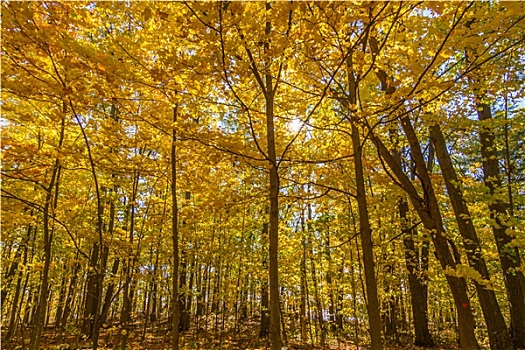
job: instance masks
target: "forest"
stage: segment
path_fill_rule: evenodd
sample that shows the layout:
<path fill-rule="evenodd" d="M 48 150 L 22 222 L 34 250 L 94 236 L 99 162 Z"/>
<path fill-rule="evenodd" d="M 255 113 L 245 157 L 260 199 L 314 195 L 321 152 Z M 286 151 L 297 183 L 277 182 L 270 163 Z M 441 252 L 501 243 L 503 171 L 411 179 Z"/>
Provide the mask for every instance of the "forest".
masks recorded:
<path fill-rule="evenodd" d="M 254 1 L 184 1 L 1 1 L 1 345 L 2 349 L 240 349 L 481 349 L 510 350 L 525 349 L 525 65 L 525 2 L 496 1 Z"/>

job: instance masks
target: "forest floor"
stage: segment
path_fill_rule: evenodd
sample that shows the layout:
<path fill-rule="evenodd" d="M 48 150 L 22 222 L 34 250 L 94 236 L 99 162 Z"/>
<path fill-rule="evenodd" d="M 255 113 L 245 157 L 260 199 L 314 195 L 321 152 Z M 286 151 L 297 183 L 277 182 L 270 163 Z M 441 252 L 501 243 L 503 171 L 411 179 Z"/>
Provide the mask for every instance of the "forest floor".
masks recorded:
<path fill-rule="evenodd" d="M 255 338 L 250 339 L 246 338 L 234 340 L 227 339 L 208 341 L 197 340 L 192 337 L 186 337 L 182 336 L 180 350 L 198 349 L 249 350 L 269 349 L 269 345 L 266 341 Z M 66 334 L 58 335 L 53 332 L 44 332 L 41 343 L 41 349 L 52 350 L 87 350 L 92 348 L 92 344 L 89 340 L 85 340 L 77 335 L 71 334 Z M 169 334 L 162 335 L 151 334 L 147 334 L 144 340 L 140 334 L 131 333 L 127 343 L 127 349 L 134 350 L 150 350 L 171 349 Z M 341 341 L 330 339 L 327 343 L 324 348 L 319 345 L 312 346 L 308 344 L 290 343 L 282 348 L 289 350 L 315 350 L 319 349 L 334 350 L 366 350 L 370 348 L 365 344 L 358 346 L 349 342 Z M 102 332 L 98 350 L 118 349 L 118 337 Z M 27 335 L 23 346 L 20 336 L 7 343 L 2 342 L 1 349 L 6 350 L 19 350 L 28 349 L 29 341 L 29 333 Z M 405 350 L 426 349 L 405 343 L 406 344 L 385 344 L 385 350 Z M 456 345 L 450 344 L 441 344 L 431 349 L 434 350 L 454 350 L 458 349 Z"/>
<path fill-rule="evenodd" d="M 265 349 L 270 348 L 267 340 L 258 337 L 258 324 L 254 323 L 245 325 L 236 332 L 230 331 L 221 333 L 211 330 L 207 332 L 203 328 L 197 329 L 195 328 L 181 334 L 181 350 L 213 349 L 221 350 L 225 349 L 240 350 Z M 145 335 L 143 327 L 130 330 L 128 334 L 126 348 L 132 350 L 150 350 L 170 349 L 170 333 L 166 327 L 158 326 L 153 329 L 149 328 Z M 52 328 L 47 328 L 44 332 L 41 343 L 41 349 L 56 350 L 71 350 L 92 349 L 91 341 L 82 337 L 78 332 L 59 332 Z M 318 349 L 335 350 L 368 350 L 367 344 L 357 345 L 349 341 L 328 338 L 324 348 L 319 345 L 302 344 L 291 339 L 283 349 L 292 350 L 314 350 Z M 112 349 L 118 349 L 119 343 L 118 328 L 108 328 L 101 331 L 98 350 Z M 15 338 L 9 343 L 2 341 L 1 350 L 24 350 L 28 348 L 30 333 L 27 329 L 23 336 L 18 332 Z M 398 344 L 385 344 L 385 350 L 418 349 L 425 349 L 411 345 L 410 339 L 401 339 Z M 454 350 L 458 347 L 453 343 L 447 342 L 436 345 L 433 350 Z M 6 332 L 2 329 L 2 340 Z"/>

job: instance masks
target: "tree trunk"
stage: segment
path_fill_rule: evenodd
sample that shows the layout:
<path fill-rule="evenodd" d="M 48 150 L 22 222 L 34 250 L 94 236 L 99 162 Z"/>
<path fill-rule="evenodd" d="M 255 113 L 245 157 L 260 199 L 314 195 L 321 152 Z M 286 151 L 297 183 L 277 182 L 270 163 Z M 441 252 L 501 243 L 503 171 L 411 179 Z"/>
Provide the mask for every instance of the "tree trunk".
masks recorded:
<path fill-rule="evenodd" d="M 68 272 L 67 266 L 68 265 L 64 264 L 64 275 L 62 276 L 58 302 L 57 304 L 57 308 L 55 316 L 55 327 L 57 327 L 57 329 L 59 324 L 60 324 L 64 306 L 66 295 L 67 290 L 66 289 L 67 280 L 66 276 Z"/>
<path fill-rule="evenodd" d="M 314 291 L 314 296 L 316 309 L 316 313 L 315 317 L 317 321 L 318 330 L 315 334 L 319 334 L 321 348 L 325 348 L 325 334 L 323 314 L 323 309 L 319 291 L 319 285 L 317 277 L 317 268 L 315 263 L 314 254 L 313 242 L 314 242 L 313 236 L 314 232 L 311 223 L 313 219 L 312 212 L 311 203 L 307 203 L 307 229 L 309 245 L 309 250 L 310 270 Z"/>
<path fill-rule="evenodd" d="M 517 247 L 510 247 L 509 244 L 513 238 L 506 233 L 508 228 L 505 222 L 505 218 L 513 210 L 509 210 L 510 202 L 507 206 L 497 195 L 498 190 L 502 187 L 494 134 L 488 127 L 481 127 L 479 134 L 481 146 L 482 163 L 484 178 L 484 182 L 493 198 L 487 203 L 490 211 L 490 217 L 495 223 L 492 227 L 503 273 L 507 296 L 510 305 L 511 331 L 516 348 L 525 348 L 525 292 L 522 287 L 525 286 L 525 280 L 521 265 L 521 258 Z M 478 104 L 478 119 L 483 122 L 488 122 L 492 120 L 492 113 L 489 105 L 485 104 Z"/>
<path fill-rule="evenodd" d="M 305 214 L 301 213 L 301 223 L 303 228 L 302 231 L 302 240 L 301 238 L 302 254 L 300 264 L 301 283 L 300 288 L 300 326 L 301 342 L 306 345 L 307 341 L 306 328 L 307 324 L 306 316 L 307 291 L 307 284 L 306 280 L 307 276 L 306 260 L 307 256 L 306 254 L 307 250 L 306 243 L 306 234 L 304 231 L 304 215 Z"/>
<path fill-rule="evenodd" d="M 129 210 L 130 216 L 129 239 L 129 247 L 123 264 L 124 266 L 124 275 L 123 298 L 121 311 L 119 328 L 120 348 L 123 350 L 127 349 L 127 342 L 129 331 L 129 324 L 131 320 L 133 289 L 132 282 L 134 253 L 132 247 L 133 247 L 135 232 L 135 203 L 138 190 L 138 185 L 140 178 L 140 172 L 133 171 L 133 177 L 132 192 L 131 194 Z"/>
<path fill-rule="evenodd" d="M 91 338 L 93 334 L 94 326 L 94 320 L 97 312 L 98 298 L 98 278 L 96 269 L 99 259 L 99 245 L 98 242 L 94 244 L 91 254 L 88 270 L 88 275 L 86 283 L 85 300 L 85 304 L 83 314 L 84 317 L 83 322 L 82 330 L 85 335 Z"/>
<path fill-rule="evenodd" d="M 207 293 L 206 288 L 208 277 L 207 278 L 208 265 L 203 262 L 201 266 L 205 268 L 199 269 L 199 279 L 197 283 L 199 290 L 199 292 L 197 296 L 196 315 L 198 317 L 203 315 L 205 310 L 205 304 L 206 300 L 205 297 Z"/>
<path fill-rule="evenodd" d="M 466 283 L 464 279 L 450 275 L 447 271 L 456 269 L 457 259 L 457 250 L 453 242 L 446 239 L 444 227 L 438 202 L 433 189 L 431 180 L 423 155 L 419 141 L 408 115 L 403 115 L 399 120 L 409 143 L 413 160 L 415 164 L 415 170 L 423 189 L 423 198 L 419 195 L 417 190 L 390 152 L 379 138 L 371 132 L 370 137 L 378 149 L 381 156 L 386 162 L 400 183 L 401 187 L 406 191 L 425 228 L 430 232 L 435 249 L 437 258 L 444 271 L 453 296 L 458 315 L 458 327 L 460 347 L 464 349 L 480 349 L 474 332 L 475 322 L 468 296 Z M 381 83 L 382 90 L 390 95 L 396 90 L 389 82 L 387 73 L 379 68 L 376 74 Z M 374 37 L 370 37 L 370 47 L 373 54 L 377 55 L 379 51 L 378 44 Z"/>
<path fill-rule="evenodd" d="M 181 252 L 179 280 L 179 291 L 182 290 L 179 295 L 179 331 L 182 332 L 189 330 L 190 326 L 190 315 L 188 307 L 186 300 L 186 295 L 190 289 L 188 288 L 187 283 L 187 257 L 186 250 L 182 248 Z"/>
<path fill-rule="evenodd" d="M 421 255 L 415 245 L 414 238 L 416 234 L 416 229 L 411 227 L 412 223 L 408 216 L 409 207 L 406 198 L 400 198 L 398 207 L 405 250 L 405 262 L 408 273 L 408 279 L 411 298 L 412 319 L 413 323 L 415 336 L 414 342 L 414 346 L 432 347 L 435 345 L 429 330 L 428 321 L 428 287 L 427 283 L 428 259 L 429 252 L 427 239 L 424 239 Z M 434 149 L 432 143 L 429 143 L 429 153 L 427 161 L 427 169 L 431 172 L 433 167 L 434 159 Z M 396 160 L 398 165 L 402 168 L 402 155 L 400 149 L 396 153 Z M 416 176 L 412 171 L 412 180 Z"/>
<path fill-rule="evenodd" d="M 325 278 L 329 291 L 329 309 L 328 307 L 329 315 L 330 329 L 332 332 L 336 330 L 337 327 L 336 322 L 337 317 L 334 287 L 332 273 L 333 266 L 332 262 L 332 258 L 330 248 L 330 232 L 328 227 L 327 229 L 325 243 L 325 251 L 326 259 L 328 263 L 328 267 Z"/>
<path fill-rule="evenodd" d="M 436 256 L 442 267 L 451 290 L 458 313 L 458 326 L 460 342 L 460 346 L 465 349 L 480 349 L 474 334 L 474 319 L 469 301 L 465 280 L 446 273 L 449 269 L 456 270 L 456 262 L 450 249 L 454 250 L 453 243 L 447 240 L 444 235 L 444 229 L 439 208 L 425 164 L 419 143 L 408 120 L 402 120 L 403 125 L 409 140 L 418 175 L 424 189 L 424 197 L 420 197 L 417 190 L 379 138 L 374 135 L 370 136 L 378 148 L 382 157 L 386 162 L 400 183 L 402 187 L 408 194 L 413 205 L 425 227 L 429 231 L 436 250 Z"/>
<path fill-rule="evenodd" d="M 425 205 L 428 209 L 431 219 L 425 226 L 431 232 L 438 257 L 447 277 L 455 300 L 456 308 L 458 312 L 458 325 L 460 344 L 463 348 L 475 349 L 479 347 L 474 334 L 474 319 L 468 297 L 466 283 L 464 279 L 448 275 L 446 270 L 455 269 L 458 262 L 457 250 L 452 242 L 447 240 L 444 236 L 444 228 L 438 202 L 433 189 L 431 180 L 423 158 L 421 147 L 411 123 L 408 117 L 402 117 L 401 123 L 410 144 L 412 155 L 414 159 L 417 173 L 424 189 Z M 426 221 L 427 212 L 420 210 L 418 212 L 422 221 Z M 450 254 L 449 245 L 451 246 L 452 252 L 456 257 L 456 259 Z"/>
<path fill-rule="evenodd" d="M 178 219 L 177 186 L 176 143 L 177 138 L 176 135 L 177 110 L 177 104 L 173 110 L 173 121 L 174 125 L 172 131 L 171 160 L 171 187 L 172 209 L 172 242 L 173 258 L 172 291 L 171 305 L 172 319 L 172 350 L 179 350 L 179 288 L 178 282 L 179 276 L 179 242 Z"/>
<path fill-rule="evenodd" d="M 348 101 L 349 112 L 352 131 L 352 143 L 353 147 L 356 188 L 356 197 L 358 205 L 360 230 L 361 245 L 363 253 L 363 261 L 365 273 L 365 279 L 367 299 L 367 308 L 369 319 L 369 325 L 371 341 L 371 349 L 376 350 L 381 350 L 383 347 L 383 343 L 381 331 L 381 319 L 377 286 L 377 282 L 375 276 L 375 268 L 372 239 L 372 231 L 369 219 L 368 206 L 366 196 L 365 183 L 362 160 L 362 148 L 357 121 L 355 116 L 350 110 L 357 102 L 357 85 L 352 66 L 351 56 L 349 56 L 347 63 L 350 102 Z"/>
<path fill-rule="evenodd" d="M 18 313 L 19 301 L 21 293 L 23 293 L 21 290 L 21 285 L 23 273 L 20 269 L 17 274 L 17 279 L 15 292 L 12 303 L 11 314 L 9 320 L 8 333 L 6 334 L 5 341 L 7 343 L 11 340 L 15 333 L 17 326 L 17 318 L 19 317 Z M 32 226 L 28 225 L 27 235 L 20 248 L 24 250 L 22 261 L 24 267 L 27 263 L 28 257 L 28 245 L 31 238 L 32 230 Z M 34 231 L 36 232 L 36 228 Z"/>
<path fill-rule="evenodd" d="M 103 306 L 102 305 L 102 309 L 100 319 L 101 324 L 107 323 L 106 322 L 110 307 L 112 302 L 115 297 L 114 295 L 115 283 L 111 282 L 107 288 Z M 111 273 L 112 277 L 117 275 L 119 266 L 120 260 L 119 258 L 116 258 L 113 263 L 112 269 Z"/>
<path fill-rule="evenodd" d="M 301 275 L 301 304 L 299 310 L 300 313 L 299 318 L 299 325 L 301 329 L 301 341 L 304 345 L 308 341 L 306 333 L 307 317 L 306 310 L 307 296 L 308 292 L 307 290 L 308 286 L 306 280 L 306 260 L 307 244 L 304 215 L 304 211 L 302 209 L 300 218 L 301 222 L 301 231 L 302 235 L 301 240 L 301 246 L 302 250 L 300 267 Z"/>
<path fill-rule="evenodd" d="M 40 341 L 43 330 L 47 305 L 49 278 L 49 272 L 51 264 L 52 255 L 52 234 L 50 231 L 50 211 L 53 206 L 53 190 L 55 186 L 55 181 L 58 183 L 60 175 L 61 164 L 59 158 L 56 158 L 52 171 L 50 182 L 46 190 L 46 195 L 43 210 L 43 224 L 44 262 L 43 271 L 40 288 L 40 294 L 36 314 L 33 323 L 34 326 L 30 341 L 30 349 L 35 350 L 40 349 Z M 62 108 L 62 116 L 58 148 L 61 149 L 63 144 L 65 132 L 65 121 L 66 105 L 64 101 Z"/>
<path fill-rule="evenodd" d="M 13 258 L 8 257 L 7 259 L 5 258 L 1 259 L 4 261 L 7 260 L 11 260 L 12 262 L 9 268 L 4 275 L 2 279 L 2 288 L 0 294 L 0 303 L 3 312 L 3 310 L 8 293 L 9 288 L 10 290 L 11 283 L 18 269 L 19 265 L 19 261 L 21 257 L 22 253 L 23 243 L 18 248 Z M 31 227 L 29 224 L 28 231 L 30 232 Z M 10 247 L 13 244 L 9 244 Z"/>
<path fill-rule="evenodd" d="M 66 328 L 68 318 L 71 313 L 73 296 L 75 292 L 76 286 L 77 277 L 81 266 L 79 262 L 76 262 L 73 267 L 72 276 L 69 286 L 66 299 L 64 306 L 64 310 L 59 327 L 59 330 L 62 330 Z M 78 253 L 77 256 L 78 259 Z"/>
<path fill-rule="evenodd" d="M 279 291 L 278 268 L 279 210 L 278 206 L 279 200 L 279 183 L 278 166 L 276 158 L 274 127 L 273 103 L 272 78 L 270 74 L 266 74 L 266 87 L 271 90 L 267 92 L 266 110 L 267 126 L 268 158 L 270 168 L 269 172 L 270 190 L 269 196 L 270 202 L 269 248 L 269 278 L 270 300 L 270 337 L 273 350 L 280 350 L 281 346 L 280 328 Z"/>
<path fill-rule="evenodd" d="M 261 289 L 261 316 L 259 336 L 262 338 L 267 336 L 269 332 L 270 327 L 269 308 L 268 283 L 268 279 L 264 278 L 262 282 Z M 263 235 L 263 241 L 265 241 L 268 234 L 268 223 L 264 223 L 263 226 L 262 237 Z M 265 257 L 263 257 L 262 265 L 264 271 L 268 271 L 268 266 L 267 261 Z"/>
<path fill-rule="evenodd" d="M 484 259 L 482 255 L 480 243 L 475 230 L 469 210 L 463 197 L 458 178 L 457 178 L 440 126 L 437 124 L 430 127 L 430 133 L 445 182 L 447 190 L 464 244 L 470 266 L 478 272 L 482 280 L 473 279 L 478 295 L 488 332 L 491 348 L 496 350 L 501 349 L 513 349 L 514 347 L 494 292 L 486 283 L 490 283 L 490 276 Z"/>
<path fill-rule="evenodd" d="M 402 226 L 403 241 L 405 248 L 405 258 L 408 275 L 409 286 L 411 299 L 413 323 L 414 327 L 415 337 L 414 346 L 433 347 L 434 343 L 428 327 L 428 289 L 426 281 L 426 271 L 420 265 L 419 253 L 415 246 L 413 238 L 414 233 L 414 229 L 410 227 L 410 221 L 408 218 L 408 202 L 404 199 L 400 199 L 399 210 Z"/>

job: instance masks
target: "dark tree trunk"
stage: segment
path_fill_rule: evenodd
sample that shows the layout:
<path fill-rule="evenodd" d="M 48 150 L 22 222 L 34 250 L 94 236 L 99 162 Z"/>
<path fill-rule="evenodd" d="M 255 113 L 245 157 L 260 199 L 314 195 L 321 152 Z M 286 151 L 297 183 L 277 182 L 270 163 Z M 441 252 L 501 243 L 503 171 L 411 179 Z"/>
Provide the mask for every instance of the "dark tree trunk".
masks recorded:
<path fill-rule="evenodd" d="M 509 244 L 513 238 L 507 234 L 508 227 L 505 222 L 505 218 L 512 211 L 509 204 L 504 203 L 497 195 L 497 191 L 502 187 L 494 134 L 489 127 L 481 127 L 479 134 L 481 146 L 482 163 L 484 176 L 484 182 L 493 198 L 489 201 L 488 206 L 490 210 L 490 217 L 495 223 L 492 228 L 498 250 L 500 263 L 503 270 L 504 280 L 508 299 L 510 307 L 511 327 L 511 333 L 516 347 L 525 349 L 525 289 L 525 280 L 521 265 L 521 258 L 517 247 L 510 247 Z M 485 104 L 478 104 L 478 117 L 481 122 L 488 122 L 492 121 L 492 113 L 489 105 Z"/>
<path fill-rule="evenodd" d="M 189 330 L 190 326 L 190 314 L 186 300 L 187 298 L 186 294 L 189 289 L 187 285 L 187 254 L 185 249 L 182 249 L 181 252 L 179 280 L 179 290 L 185 291 L 180 293 L 179 298 L 179 331 L 182 332 Z"/>
<path fill-rule="evenodd" d="M 138 191 L 138 185 L 140 178 L 140 173 L 135 171 L 133 173 L 133 182 L 129 208 L 130 217 L 129 238 L 129 247 L 123 264 L 124 272 L 124 276 L 123 299 L 120 318 L 119 332 L 120 344 L 120 348 L 124 350 L 127 348 L 127 342 L 129 331 L 129 325 L 131 321 L 133 291 L 132 280 L 133 276 L 134 258 L 133 246 L 135 235 L 135 203 Z"/>
<path fill-rule="evenodd" d="M 172 350 L 179 350 L 179 286 L 178 282 L 179 276 L 179 241 L 178 218 L 177 187 L 177 162 L 176 157 L 177 153 L 176 148 L 176 143 L 177 139 L 175 126 L 172 130 L 171 161 L 171 188 L 172 210 L 172 241 L 173 263 L 171 307 L 172 319 Z M 175 106 L 173 110 L 173 124 L 177 122 L 177 106 Z"/>
<path fill-rule="evenodd" d="M 96 270 L 97 268 L 99 257 L 99 244 L 95 243 L 92 250 L 89 264 L 89 268 L 87 280 L 85 301 L 83 315 L 83 323 L 82 330 L 85 335 L 91 338 L 93 334 L 94 324 L 99 302 L 98 297 L 98 275 Z"/>
<path fill-rule="evenodd" d="M 428 309 L 428 289 L 427 280 L 429 249 L 426 237 L 423 241 L 423 246 L 420 253 L 415 245 L 414 238 L 417 234 L 416 230 L 408 216 L 408 201 L 404 197 L 399 199 L 399 214 L 401 222 L 401 228 L 405 250 L 405 262 L 408 273 L 408 279 L 411 298 L 412 316 L 415 336 L 414 345 L 418 346 L 431 347 L 435 345 L 429 330 Z M 434 163 L 434 149 L 432 143 L 429 143 L 429 152 L 427 160 L 427 169 L 431 173 Z M 396 160 L 398 165 L 402 167 L 402 153 L 400 150 L 396 152 Z M 414 180 L 415 175 L 412 171 L 412 180 Z"/>
<path fill-rule="evenodd" d="M 59 297 L 57 305 L 57 308 L 55 316 L 55 326 L 58 326 L 60 324 L 66 297 L 67 287 L 67 279 L 65 275 L 67 275 L 68 271 L 67 266 L 68 265 L 64 264 L 64 275 L 61 280 L 61 284 L 59 292 Z"/>
<path fill-rule="evenodd" d="M 67 322 L 72 310 L 72 303 L 75 292 L 76 287 L 76 283 L 78 276 L 79 271 L 81 266 L 79 262 L 75 262 L 72 272 L 72 276 L 70 282 L 64 307 L 63 316 L 62 314 L 61 322 L 59 326 L 59 330 L 64 330 L 67 324 Z M 78 254 L 77 257 L 78 259 Z"/>
<path fill-rule="evenodd" d="M 40 287 L 40 293 L 36 310 L 35 318 L 33 322 L 34 326 L 30 341 L 30 349 L 37 350 L 40 348 L 40 341 L 42 334 L 46 315 L 49 286 L 49 277 L 52 255 L 52 246 L 53 234 L 50 225 L 50 211 L 56 208 L 57 201 L 52 199 L 58 196 L 58 187 L 61 170 L 60 158 L 56 158 L 53 167 L 50 181 L 46 191 L 45 202 L 43 208 L 43 228 L 44 262 L 42 277 Z M 67 109 L 64 101 L 62 108 L 62 115 L 58 148 L 61 149 L 63 144 L 65 133 L 65 116 Z M 54 194 L 55 185 L 57 186 Z"/>
<path fill-rule="evenodd" d="M 9 318 L 9 322 L 8 331 L 4 340 L 6 343 L 10 341 L 14 335 L 17 327 L 18 317 L 18 307 L 21 307 L 21 303 L 19 304 L 20 295 L 25 291 L 25 286 L 23 292 L 21 289 L 21 285 L 23 273 L 20 269 L 17 274 L 17 279 L 15 292 L 12 303 L 11 314 Z M 19 248 L 24 250 L 22 261 L 24 267 L 27 263 L 28 257 L 28 245 L 31 238 L 32 232 L 37 230 L 32 230 L 32 226 L 28 225 L 27 235 Z"/>
<path fill-rule="evenodd" d="M 13 260 L 9 268 L 4 275 L 2 279 L 2 288 L 0 294 L 1 294 L 0 301 L 2 311 L 5 304 L 6 299 L 13 279 L 17 271 L 18 271 L 19 261 L 21 257 L 24 244 L 24 241 L 18 248 L 14 256 L 11 260 Z M 28 226 L 28 231 L 30 232 L 32 226 Z"/>
<path fill-rule="evenodd" d="M 301 223 L 303 227 L 302 233 L 303 235 L 301 242 L 302 248 L 302 253 L 300 265 L 301 280 L 300 303 L 300 323 L 301 341 L 306 344 L 307 342 L 307 337 L 306 333 L 307 321 L 306 307 L 307 301 L 307 270 L 306 265 L 307 251 L 306 232 L 304 232 L 304 214 L 301 214 Z"/>
<path fill-rule="evenodd" d="M 198 293 L 197 298 L 196 315 L 197 317 L 203 315 L 205 311 L 205 307 L 206 299 L 205 299 L 207 292 L 207 287 L 206 289 L 208 278 L 208 268 L 207 264 L 203 264 L 201 265 L 205 268 L 199 270 L 199 280 L 197 284 L 198 284 L 199 288 L 199 295 Z"/>
<path fill-rule="evenodd" d="M 401 186 L 407 193 L 424 226 L 430 233 L 436 252 L 436 256 L 441 266 L 444 271 L 455 270 L 458 259 L 457 250 L 453 242 L 446 239 L 444 227 L 438 202 L 434 192 L 432 182 L 424 159 L 419 140 L 408 115 L 403 115 L 399 120 L 407 138 L 415 166 L 415 170 L 423 189 L 423 196 L 420 196 L 414 185 L 404 172 L 394 157 L 380 139 L 371 132 L 370 137 L 378 149 L 381 156 L 391 169 Z M 462 349 L 480 349 L 474 333 L 475 322 L 467 291 L 466 281 L 450 274 L 444 273 L 451 290 L 458 315 L 458 322 L 459 342 Z M 395 87 L 390 84 L 387 73 L 381 69 L 377 69 L 376 74 L 381 83 L 381 87 L 388 97 L 395 91 Z M 370 37 L 370 47 L 373 54 L 377 55 L 379 51 L 378 44 L 374 37 Z"/>
<path fill-rule="evenodd" d="M 429 331 L 428 322 L 428 290 L 426 274 L 426 269 L 420 265 L 419 253 L 415 246 L 413 237 L 414 235 L 414 229 L 410 227 L 410 221 L 408 218 L 408 202 L 404 199 L 400 199 L 399 210 L 402 225 L 403 241 L 405 249 L 405 260 L 408 273 L 408 277 L 411 300 L 413 321 L 415 336 L 414 345 L 425 347 L 434 347 L 434 342 Z M 428 257 L 428 249 L 426 249 L 426 253 L 422 252 L 423 260 L 425 253 Z"/>
<path fill-rule="evenodd" d="M 100 319 L 102 324 L 106 323 L 109 312 L 110 307 L 115 297 L 114 293 L 115 287 L 115 283 L 111 282 L 108 286 L 106 292 L 104 302 L 102 308 Z M 120 260 L 119 258 L 116 258 L 113 263 L 112 269 L 111 272 L 112 277 L 117 276 Z"/>
<path fill-rule="evenodd" d="M 478 295 L 481 308 L 484 316 L 491 348 L 495 350 L 504 349 L 514 349 L 513 344 L 495 295 L 494 291 L 485 284 L 490 282 L 490 276 L 484 259 L 481 252 L 481 246 L 474 227 L 470 213 L 462 194 L 459 181 L 455 172 L 440 126 L 437 124 L 430 127 L 430 133 L 445 182 L 448 193 L 463 241 L 470 266 L 478 272 L 482 280 L 473 279 Z"/>
<path fill-rule="evenodd" d="M 329 290 L 329 309 L 328 307 L 329 315 L 330 329 L 333 333 L 337 328 L 336 322 L 337 316 L 337 310 L 335 300 L 335 294 L 332 273 L 333 266 L 331 253 L 330 246 L 330 232 L 331 231 L 327 230 L 325 242 L 325 249 L 326 259 L 328 263 L 328 269 L 326 273 L 325 279 Z"/>
<path fill-rule="evenodd" d="M 372 231 L 369 219 L 368 206 L 366 196 L 365 181 L 362 162 L 363 152 L 359 131 L 358 124 L 359 123 L 351 108 L 357 104 L 357 84 L 352 66 L 351 56 L 349 56 L 347 64 L 350 100 L 347 105 L 351 123 L 354 166 L 356 185 L 356 198 L 358 203 L 360 235 L 365 275 L 365 280 L 367 300 L 367 307 L 369 319 L 369 327 L 371 339 L 371 349 L 376 350 L 381 350 L 383 347 L 383 343 L 381 331 L 382 327 L 377 286 L 372 240 Z"/>
<path fill-rule="evenodd" d="M 420 197 L 415 187 L 397 163 L 386 147 L 377 136 L 371 135 L 372 139 L 378 148 L 382 157 L 388 165 L 400 183 L 403 189 L 407 192 L 412 203 L 427 230 L 432 233 L 430 234 L 436 250 L 436 256 L 442 267 L 446 272 L 450 269 L 455 270 L 457 263 L 453 256 L 451 249 L 454 251 L 453 242 L 448 241 L 445 237 L 441 216 L 437 202 L 424 161 L 419 143 L 408 120 L 404 120 L 403 122 L 406 133 L 409 138 L 413 156 L 416 164 L 416 169 L 424 190 L 424 196 Z M 474 334 L 474 327 L 475 323 L 467 292 L 467 288 L 465 280 L 449 274 L 445 274 L 448 283 L 450 287 L 458 314 L 458 327 L 461 347 L 467 349 L 478 349 L 479 347 Z"/>
<path fill-rule="evenodd" d="M 259 336 L 260 338 L 266 337 L 269 333 L 270 326 L 269 307 L 268 282 L 267 278 L 264 278 L 261 285 L 261 316 Z M 263 240 L 264 241 L 268 235 L 268 223 L 264 223 L 262 232 Z M 263 257 L 262 265 L 264 270 L 268 269 L 267 259 Z"/>

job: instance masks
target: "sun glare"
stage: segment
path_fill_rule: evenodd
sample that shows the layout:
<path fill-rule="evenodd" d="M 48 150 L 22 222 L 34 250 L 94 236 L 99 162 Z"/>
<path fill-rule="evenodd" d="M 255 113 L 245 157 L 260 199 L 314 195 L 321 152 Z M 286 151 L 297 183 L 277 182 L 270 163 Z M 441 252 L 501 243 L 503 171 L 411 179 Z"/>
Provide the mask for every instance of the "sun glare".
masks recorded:
<path fill-rule="evenodd" d="M 303 122 L 302 120 L 298 118 L 294 118 L 288 122 L 288 127 L 289 131 L 295 133 L 299 132 L 304 123 Z"/>

